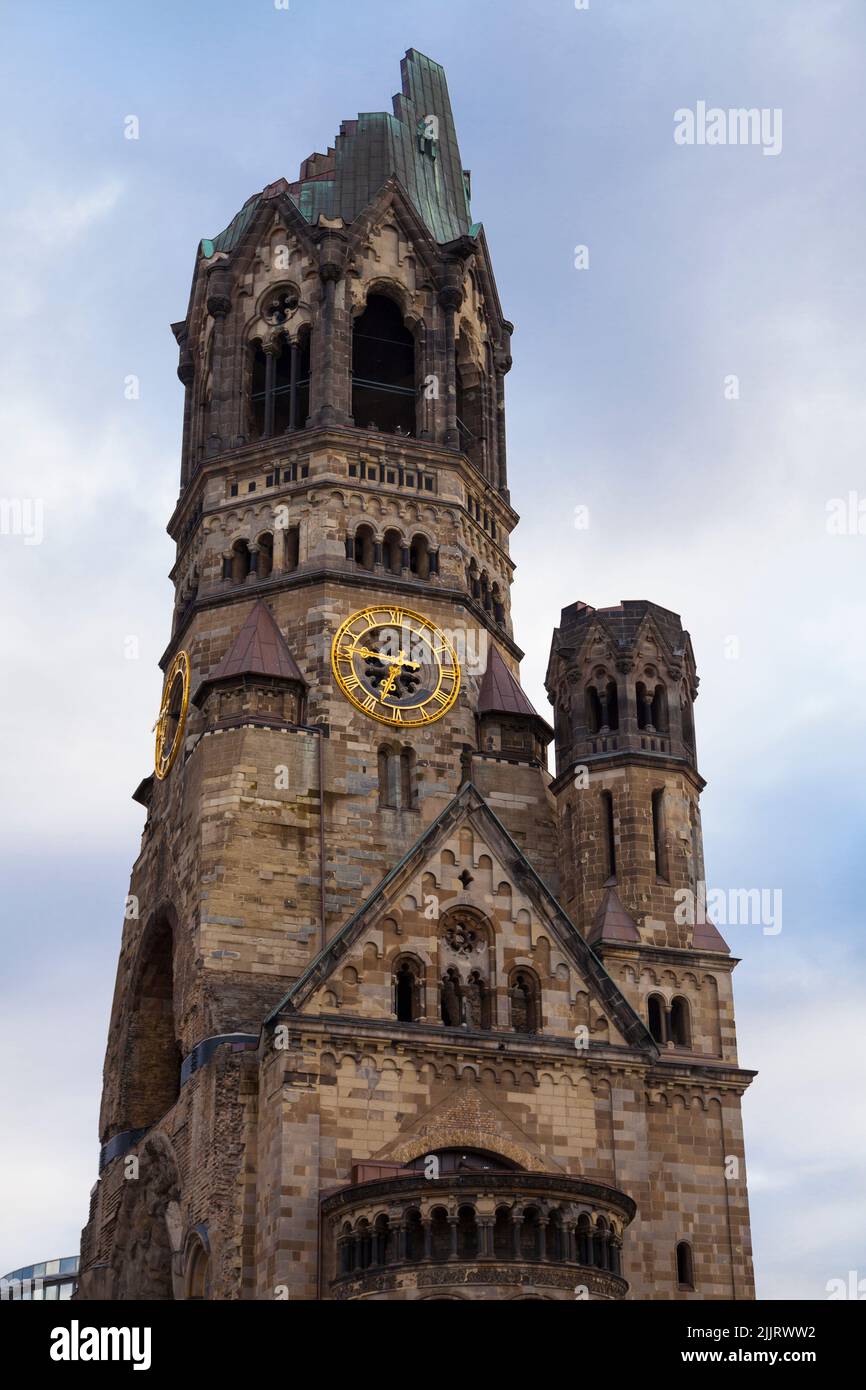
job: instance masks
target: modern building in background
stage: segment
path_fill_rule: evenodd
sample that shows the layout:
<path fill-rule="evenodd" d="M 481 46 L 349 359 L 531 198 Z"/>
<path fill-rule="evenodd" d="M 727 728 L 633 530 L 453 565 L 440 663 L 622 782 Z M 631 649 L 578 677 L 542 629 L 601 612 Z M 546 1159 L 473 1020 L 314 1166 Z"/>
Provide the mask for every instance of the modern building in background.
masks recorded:
<path fill-rule="evenodd" d="M 645 599 L 598 609 L 574 600 L 574 586 L 610 588 L 615 576 L 563 574 L 555 627 L 546 682 L 553 728 L 522 692 L 510 597 L 513 570 L 504 401 L 513 327 L 503 315 L 484 228 L 474 220 L 442 68 L 410 49 L 392 110 L 344 121 L 334 145 L 249 199 L 222 234 L 198 246 L 188 311 L 174 327 L 185 394 L 180 493 L 172 518 L 174 604 L 154 767 L 135 793 L 147 812 L 123 933 L 104 1073 L 100 1170 L 82 1243 L 81 1299 L 748 1299 L 754 1297 L 740 1103 L 752 1075 L 737 1063 L 730 951 L 702 909 L 703 862 L 693 707 L 699 685 L 691 643 L 677 615 Z M 538 234 L 525 249 L 525 279 L 544 295 L 549 241 L 538 180 L 516 169 L 514 195 L 537 203 Z M 531 498 L 532 457 L 516 461 Z"/>
<path fill-rule="evenodd" d="M 4 1299 L 39 1300 L 49 1301 L 70 1300 L 75 1292 L 79 1267 L 79 1256 L 56 1259 L 20 1268 L 0 1278 L 0 1294 Z"/>

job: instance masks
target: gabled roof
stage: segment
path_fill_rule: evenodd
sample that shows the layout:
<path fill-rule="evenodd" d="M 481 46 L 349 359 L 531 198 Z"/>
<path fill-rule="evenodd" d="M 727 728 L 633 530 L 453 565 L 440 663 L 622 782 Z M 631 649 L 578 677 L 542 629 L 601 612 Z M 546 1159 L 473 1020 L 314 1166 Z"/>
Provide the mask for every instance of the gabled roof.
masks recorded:
<path fill-rule="evenodd" d="M 257 600 L 227 652 L 215 669 L 200 684 L 192 699 L 198 704 L 205 689 L 215 683 L 244 676 L 258 676 L 286 680 L 305 686 L 305 681 L 272 614 L 262 600 Z"/>
<path fill-rule="evenodd" d="M 490 648 L 487 667 L 480 686 L 478 698 L 478 714 L 492 713 L 516 715 L 531 718 L 544 726 L 552 738 L 553 732 L 536 711 L 504 661 L 497 647 L 492 645 Z"/>
<path fill-rule="evenodd" d="M 693 934 L 692 945 L 695 950 L 702 950 L 730 954 L 730 948 L 713 922 L 704 915 L 704 920 L 696 923 Z"/>
<path fill-rule="evenodd" d="M 535 906 L 539 916 L 554 935 L 562 949 L 571 955 L 584 983 L 630 1045 L 656 1054 L 657 1048 L 643 1021 L 616 985 L 588 943 L 583 938 L 474 785 L 468 781 L 379 885 L 318 955 L 266 1018 L 265 1025 L 275 1022 L 282 1012 L 296 1012 L 328 977 L 361 934 L 371 926 L 403 883 L 409 881 L 463 821 L 469 821 L 486 839 Z"/>

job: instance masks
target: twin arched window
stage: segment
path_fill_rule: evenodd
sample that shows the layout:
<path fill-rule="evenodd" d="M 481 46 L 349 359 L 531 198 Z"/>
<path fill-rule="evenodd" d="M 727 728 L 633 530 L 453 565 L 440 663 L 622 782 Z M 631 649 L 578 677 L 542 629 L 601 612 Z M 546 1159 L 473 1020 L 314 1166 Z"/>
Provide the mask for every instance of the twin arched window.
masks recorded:
<path fill-rule="evenodd" d="M 654 1040 L 663 1046 L 670 1042 L 676 1047 L 691 1048 L 692 1043 L 691 1030 L 690 1008 L 688 1000 L 682 996 L 675 997 L 668 1008 L 662 995 L 652 993 L 647 1000 L 648 1028 Z"/>

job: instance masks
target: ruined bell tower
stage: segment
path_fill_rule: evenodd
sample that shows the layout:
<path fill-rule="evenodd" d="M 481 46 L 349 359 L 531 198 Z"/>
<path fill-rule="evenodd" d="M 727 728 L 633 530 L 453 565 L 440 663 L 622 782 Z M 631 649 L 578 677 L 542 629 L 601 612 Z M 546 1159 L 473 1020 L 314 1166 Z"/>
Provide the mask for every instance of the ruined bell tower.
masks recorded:
<path fill-rule="evenodd" d="M 750 1077 L 736 1063 L 728 949 L 714 928 L 677 925 L 675 891 L 703 878 L 692 704 L 698 684 L 690 644 L 676 616 L 645 601 L 597 612 L 580 603 L 564 610 L 547 675 L 555 731 L 523 692 L 511 608 L 513 511 L 506 458 L 505 391 L 513 328 L 502 312 L 484 227 L 474 220 L 443 68 L 410 49 L 391 110 L 344 120 L 333 144 L 250 198 L 219 235 L 199 243 L 187 313 L 173 327 L 185 400 L 180 490 L 168 528 L 177 548 L 154 766 L 134 793 L 147 814 L 123 928 L 104 1072 L 99 1172 L 82 1241 L 81 1299 L 496 1299 L 747 1298 L 752 1289 L 739 1099 Z"/>

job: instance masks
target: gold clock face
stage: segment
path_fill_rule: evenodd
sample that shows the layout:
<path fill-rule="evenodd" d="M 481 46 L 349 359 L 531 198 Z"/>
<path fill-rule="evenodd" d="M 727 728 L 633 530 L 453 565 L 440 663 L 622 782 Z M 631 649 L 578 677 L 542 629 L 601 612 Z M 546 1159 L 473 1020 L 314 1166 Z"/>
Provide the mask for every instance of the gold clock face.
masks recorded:
<path fill-rule="evenodd" d="M 165 679 L 161 705 L 156 727 L 155 774 L 159 780 L 165 779 L 171 769 L 181 745 L 189 700 L 190 684 L 190 661 L 186 651 L 182 650 L 175 655 Z"/>
<path fill-rule="evenodd" d="M 341 690 L 356 708 L 373 718 L 390 725 L 407 728 L 428 725 L 441 717 L 455 704 L 460 686 L 460 666 L 453 646 L 445 633 L 429 620 L 410 609 L 374 606 L 355 613 L 341 625 L 332 643 L 332 667 Z"/>

